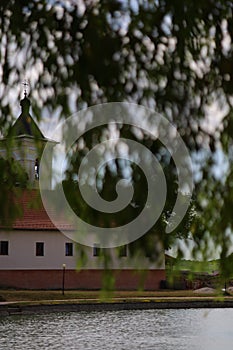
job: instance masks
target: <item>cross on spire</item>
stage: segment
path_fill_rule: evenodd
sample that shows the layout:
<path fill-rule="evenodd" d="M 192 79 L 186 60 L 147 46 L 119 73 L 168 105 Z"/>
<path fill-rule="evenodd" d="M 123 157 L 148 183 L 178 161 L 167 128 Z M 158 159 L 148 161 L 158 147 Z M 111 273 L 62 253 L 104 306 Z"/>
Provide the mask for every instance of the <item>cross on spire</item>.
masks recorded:
<path fill-rule="evenodd" d="M 27 97 L 27 88 L 29 85 L 27 80 L 25 79 L 23 83 L 22 81 L 22 85 L 24 86 L 24 97 Z"/>

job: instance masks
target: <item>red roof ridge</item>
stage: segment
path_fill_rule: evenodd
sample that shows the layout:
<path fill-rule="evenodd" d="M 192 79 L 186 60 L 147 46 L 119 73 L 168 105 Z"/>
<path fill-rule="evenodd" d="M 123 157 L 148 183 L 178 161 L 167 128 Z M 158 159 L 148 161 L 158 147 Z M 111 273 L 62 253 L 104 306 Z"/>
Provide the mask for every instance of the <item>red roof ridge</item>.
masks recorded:
<path fill-rule="evenodd" d="M 43 205 L 39 189 L 28 189 L 24 190 L 20 189 L 19 195 L 14 198 L 15 202 L 21 206 L 22 210 L 22 215 L 15 220 L 12 225 L 12 228 L 18 230 L 57 230 L 61 229 L 70 231 L 74 229 L 70 223 L 64 218 L 59 214 L 59 222 L 55 225 L 52 221 L 45 209 Z M 55 191 L 49 190 L 47 192 L 53 192 Z"/>

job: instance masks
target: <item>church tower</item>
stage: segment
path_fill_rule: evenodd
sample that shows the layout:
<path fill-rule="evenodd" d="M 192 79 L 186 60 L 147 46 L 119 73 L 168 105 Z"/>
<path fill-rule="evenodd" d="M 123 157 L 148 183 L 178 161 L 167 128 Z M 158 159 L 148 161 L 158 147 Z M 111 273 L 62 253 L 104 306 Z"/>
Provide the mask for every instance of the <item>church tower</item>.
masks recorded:
<path fill-rule="evenodd" d="M 45 137 L 32 117 L 29 112 L 30 108 L 30 101 L 27 96 L 26 92 L 24 92 L 24 98 L 20 101 L 21 109 L 21 113 L 16 121 L 10 129 L 7 137 L 2 140 L 0 148 L 0 156 L 4 157 L 9 157 L 11 155 L 15 161 L 19 162 L 28 175 L 28 180 L 30 188 L 38 188 L 39 184 L 40 168 L 40 159 L 44 149 L 44 148 L 48 141 L 52 145 L 50 146 L 55 146 L 56 142 L 50 140 Z M 51 179 L 49 177 L 46 185 L 47 189 L 51 189 Z M 51 153 L 50 165 L 51 167 L 52 159 L 52 155 Z"/>

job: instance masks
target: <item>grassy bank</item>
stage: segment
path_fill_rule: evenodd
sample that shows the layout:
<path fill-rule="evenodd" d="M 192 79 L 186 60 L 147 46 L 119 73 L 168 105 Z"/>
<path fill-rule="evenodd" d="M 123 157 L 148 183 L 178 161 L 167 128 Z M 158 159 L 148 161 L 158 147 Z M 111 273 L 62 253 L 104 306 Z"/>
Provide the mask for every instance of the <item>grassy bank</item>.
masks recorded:
<path fill-rule="evenodd" d="M 134 300 L 139 298 L 148 299 L 176 299 L 174 300 L 187 298 L 189 299 L 204 298 L 208 297 L 211 298 L 216 297 L 221 295 L 217 293 L 215 294 L 197 294 L 190 290 L 172 291 L 118 291 L 111 293 L 105 293 L 98 291 L 65 291 L 65 294 L 63 296 L 61 291 L 49 291 L 45 290 L 41 291 L 19 290 L 0 290 L 0 294 L 2 301 L 12 302 L 16 301 L 23 302 L 33 301 L 37 302 L 46 301 L 53 301 L 57 300 L 62 301 L 70 301 L 83 302 L 92 300 L 93 301 L 101 301 L 102 299 L 117 300 Z M 233 297 L 229 297 L 233 299 Z"/>

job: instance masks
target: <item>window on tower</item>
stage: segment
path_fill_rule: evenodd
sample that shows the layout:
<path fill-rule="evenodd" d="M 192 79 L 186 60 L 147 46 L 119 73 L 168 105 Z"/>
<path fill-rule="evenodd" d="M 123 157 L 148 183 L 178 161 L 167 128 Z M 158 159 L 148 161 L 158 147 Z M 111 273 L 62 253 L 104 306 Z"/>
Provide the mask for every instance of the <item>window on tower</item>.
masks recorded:
<path fill-rule="evenodd" d="M 39 161 L 38 157 L 35 161 L 35 179 L 38 180 L 39 178 Z"/>

